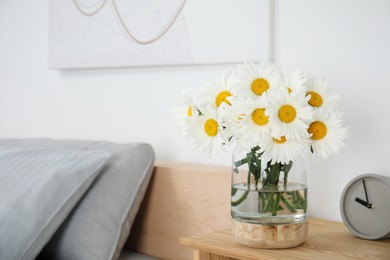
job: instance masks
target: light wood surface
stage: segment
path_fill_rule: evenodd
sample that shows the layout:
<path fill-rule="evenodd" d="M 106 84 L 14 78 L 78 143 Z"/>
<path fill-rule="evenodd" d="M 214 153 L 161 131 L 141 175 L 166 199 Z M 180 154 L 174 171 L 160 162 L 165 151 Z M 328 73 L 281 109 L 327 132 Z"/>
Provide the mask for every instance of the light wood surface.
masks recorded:
<path fill-rule="evenodd" d="M 203 234 L 231 228 L 230 206 L 231 178 L 231 169 L 227 167 L 207 166 L 194 164 L 163 162 L 157 162 L 148 190 L 132 228 L 130 236 L 125 248 L 162 259 L 173 259 L 184 260 L 193 258 L 192 249 L 179 244 L 179 238 L 186 236 Z"/>
<path fill-rule="evenodd" d="M 181 244 L 194 248 L 194 259 L 211 260 L 228 260 L 241 259 L 245 260 L 278 259 L 384 259 L 390 259 L 390 240 L 383 240 L 373 241 L 360 239 L 353 236 L 346 228 L 343 223 L 316 219 L 309 219 L 309 231 L 308 236 L 303 245 L 294 248 L 278 250 L 262 249 L 248 247 L 238 244 L 234 239 L 229 230 L 199 236 L 187 237 L 180 239 Z"/>
<path fill-rule="evenodd" d="M 306 221 L 302 223 L 290 224 L 286 225 L 282 224 L 276 225 L 259 225 L 251 223 L 246 223 L 235 220 L 232 220 L 232 232 L 237 242 L 244 245 L 259 248 L 269 248 L 267 249 L 276 248 L 280 249 L 283 248 L 289 248 L 297 246 L 302 244 L 305 240 L 307 236 L 308 230 L 308 222 Z"/>

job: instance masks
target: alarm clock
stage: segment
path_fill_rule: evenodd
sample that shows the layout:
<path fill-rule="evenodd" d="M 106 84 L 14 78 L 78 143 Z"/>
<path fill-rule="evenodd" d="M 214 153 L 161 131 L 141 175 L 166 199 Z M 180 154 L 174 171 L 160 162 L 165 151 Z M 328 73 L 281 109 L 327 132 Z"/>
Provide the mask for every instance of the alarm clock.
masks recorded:
<path fill-rule="evenodd" d="M 373 240 L 380 239 L 390 238 L 390 177 L 376 174 L 364 174 L 358 176 L 350 181 L 343 190 L 340 201 L 340 209 L 343 222 L 353 235 L 365 239 Z"/>

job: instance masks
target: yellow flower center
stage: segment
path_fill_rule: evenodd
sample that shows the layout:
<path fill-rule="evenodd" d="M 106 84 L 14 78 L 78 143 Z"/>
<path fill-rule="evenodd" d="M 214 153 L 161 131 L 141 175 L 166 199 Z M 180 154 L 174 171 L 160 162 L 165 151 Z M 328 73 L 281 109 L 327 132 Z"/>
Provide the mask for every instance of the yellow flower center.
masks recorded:
<path fill-rule="evenodd" d="M 289 94 L 293 91 L 292 90 L 289 86 L 287 89 Z"/>
<path fill-rule="evenodd" d="M 204 129 L 207 135 L 211 137 L 213 137 L 217 135 L 218 131 L 218 123 L 213 119 L 209 119 L 205 122 L 204 127 Z"/>
<path fill-rule="evenodd" d="M 311 106 L 316 107 L 320 107 L 322 105 L 323 101 L 322 97 L 316 92 L 308 92 L 307 95 L 311 94 L 310 100 L 308 102 Z"/>
<path fill-rule="evenodd" d="M 188 117 L 191 117 L 193 115 L 192 106 L 189 106 L 187 114 L 188 114 Z"/>
<path fill-rule="evenodd" d="M 285 136 L 283 136 L 279 139 L 273 138 L 273 141 L 278 144 L 282 144 L 286 142 L 287 141 Z"/>
<path fill-rule="evenodd" d="M 279 119 L 283 122 L 286 123 L 290 123 L 294 121 L 296 117 L 296 111 L 294 107 L 290 105 L 283 105 L 279 110 L 278 115 Z"/>
<path fill-rule="evenodd" d="M 323 139 L 326 135 L 327 133 L 327 129 L 326 125 L 322 122 L 318 121 L 314 121 L 316 122 L 311 123 L 308 129 L 308 132 L 312 134 L 312 137 L 310 137 L 314 140 L 319 140 Z"/>
<path fill-rule="evenodd" d="M 217 107 L 219 107 L 222 102 L 224 102 L 229 105 L 231 105 L 231 104 L 227 99 L 228 96 L 232 96 L 232 94 L 228 91 L 223 91 L 219 93 L 216 98 L 215 102 Z"/>
<path fill-rule="evenodd" d="M 265 114 L 265 109 L 263 108 L 258 108 L 254 110 L 252 114 L 252 120 L 253 120 L 255 124 L 262 126 L 267 124 L 269 120 L 268 121 L 268 117 Z"/>
<path fill-rule="evenodd" d="M 263 94 L 263 93 L 269 89 L 269 83 L 266 79 L 262 78 L 256 78 L 256 79 L 252 81 L 251 88 L 252 92 L 257 95 L 259 96 Z"/>

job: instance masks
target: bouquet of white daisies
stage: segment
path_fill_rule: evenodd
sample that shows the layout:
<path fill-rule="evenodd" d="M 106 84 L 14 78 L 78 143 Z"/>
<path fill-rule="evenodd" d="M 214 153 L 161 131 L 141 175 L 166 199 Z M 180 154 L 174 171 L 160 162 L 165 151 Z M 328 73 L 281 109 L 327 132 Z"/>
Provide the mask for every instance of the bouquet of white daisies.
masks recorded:
<path fill-rule="evenodd" d="M 236 70 L 218 76 L 206 87 L 200 92 L 200 102 L 195 103 L 191 93 L 187 90 L 175 110 L 179 122 L 185 138 L 195 148 L 207 152 L 224 149 L 227 145 L 232 145 L 237 149 L 247 152 L 249 156 L 235 162 L 234 168 L 246 163 L 253 169 L 248 173 L 253 175 L 257 184 L 260 176 L 254 172 L 259 170 L 262 162 L 267 162 L 265 172 L 284 172 L 286 182 L 288 172 L 295 160 L 307 153 L 311 153 L 317 158 L 325 158 L 332 154 L 337 153 L 344 144 L 344 140 L 347 136 L 347 129 L 342 126 L 342 115 L 339 102 L 340 96 L 327 88 L 327 81 L 321 77 L 313 77 L 299 71 L 287 73 L 275 64 L 261 63 L 257 65 L 250 63 L 240 64 Z M 267 179 L 262 180 L 263 185 L 274 186 L 278 184 L 279 174 L 268 174 Z"/>

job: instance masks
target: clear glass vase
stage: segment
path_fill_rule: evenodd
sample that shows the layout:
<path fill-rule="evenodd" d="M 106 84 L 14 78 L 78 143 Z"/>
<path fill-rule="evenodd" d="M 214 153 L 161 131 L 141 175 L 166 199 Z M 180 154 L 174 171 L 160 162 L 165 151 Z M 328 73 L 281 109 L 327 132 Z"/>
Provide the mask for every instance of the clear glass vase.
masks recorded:
<path fill-rule="evenodd" d="M 231 213 L 233 220 L 233 232 L 238 242 L 251 246 L 266 248 L 282 248 L 295 246 L 301 244 L 307 236 L 307 185 L 308 163 L 305 158 L 287 164 L 266 162 L 260 161 L 259 147 L 254 147 L 251 151 L 233 152 L 232 174 Z M 262 234 L 259 238 L 256 234 L 247 234 L 248 230 L 256 230 Z M 296 228 L 301 229 L 299 234 L 291 234 Z M 266 234 L 267 230 L 270 230 L 271 234 Z M 290 234 L 283 234 L 288 231 Z M 278 234 L 279 231 L 284 233 Z"/>

